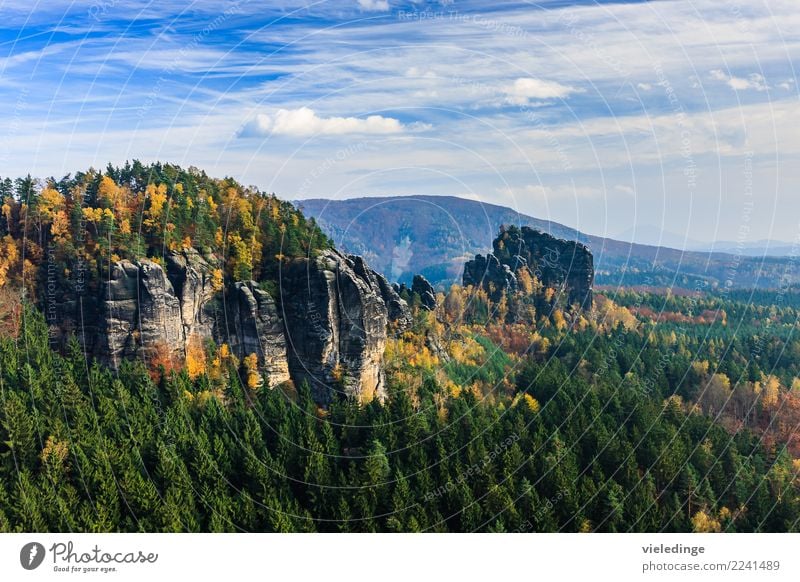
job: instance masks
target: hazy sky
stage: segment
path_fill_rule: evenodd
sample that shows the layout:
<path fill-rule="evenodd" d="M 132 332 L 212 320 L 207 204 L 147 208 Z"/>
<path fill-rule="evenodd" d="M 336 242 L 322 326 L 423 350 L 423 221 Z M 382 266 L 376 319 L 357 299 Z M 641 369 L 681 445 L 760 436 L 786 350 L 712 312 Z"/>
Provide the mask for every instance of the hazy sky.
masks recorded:
<path fill-rule="evenodd" d="M 199 166 L 216 176 L 230 175 L 287 199 L 415 194 L 451 194 L 503 204 L 592 233 L 650 239 L 663 230 L 701 241 L 720 239 L 749 242 L 766 237 L 793 241 L 800 232 L 800 108 L 795 60 L 800 54 L 800 13 L 797 0 L 700 0 L 644 2 L 511 2 L 356 0 L 312 2 L 199 1 L 192 3 L 101 0 L 92 4 L 58 0 L 0 2 L 0 175 L 54 176 L 135 158 Z"/>

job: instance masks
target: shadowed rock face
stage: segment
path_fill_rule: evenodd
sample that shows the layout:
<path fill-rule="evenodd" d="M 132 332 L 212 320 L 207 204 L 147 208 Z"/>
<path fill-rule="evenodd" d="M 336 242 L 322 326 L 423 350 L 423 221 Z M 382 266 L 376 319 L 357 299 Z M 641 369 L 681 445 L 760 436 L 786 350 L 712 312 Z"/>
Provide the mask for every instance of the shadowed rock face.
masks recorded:
<path fill-rule="evenodd" d="M 149 358 L 155 355 L 160 348 L 164 347 L 175 355 L 183 354 L 184 338 L 180 303 L 175 295 L 173 287 L 161 266 L 149 260 L 131 261 L 123 260 L 112 265 L 109 280 L 104 286 L 96 346 L 97 356 L 115 368 L 119 365 L 122 359 L 136 357 Z"/>
<path fill-rule="evenodd" d="M 422 307 L 429 311 L 435 310 L 437 303 L 435 291 L 432 285 L 421 275 L 415 275 L 413 278 L 411 292 L 419 295 Z"/>
<path fill-rule="evenodd" d="M 258 357 L 260 366 L 267 376 L 267 386 L 273 387 L 290 379 L 283 322 L 278 314 L 276 303 L 267 292 L 259 288 L 255 281 L 236 282 L 227 288 L 226 307 L 222 316 L 217 319 L 215 338 L 218 343 L 227 343 L 238 357 L 255 353 Z"/>
<path fill-rule="evenodd" d="M 479 255 L 465 264 L 463 279 L 465 285 L 481 286 L 497 300 L 504 292 L 516 290 L 517 283 L 515 274 L 525 268 L 546 287 L 563 288 L 567 295 L 567 302 L 589 310 L 593 299 L 592 290 L 594 278 L 593 256 L 586 246 L 577 242 L 558 239 L 545 233 L 526 227 L 520 228 L 513 226 L 503 230 L 493 243 L 494 253 L 486 256 Z"/>
<path fill-rule="evenodd" d="M 517 278 L 509 266 L 500 262 L 495 255 L 491 254 L 485 256 L 478 254 L 474 260 L 465 262 L 463 277 L 463 286 L 484 287 L 493 301 L 499 301 L 503 294 L 515 291 L 517 287 Z"/>
<path fill-rule="evenodd" d="M 385 302 L 379 275 L 368 269 L 360 258 L 347 257 L 335 251 L 326 251 L 319 257 L 294 261 L 284 269 L 281 278 L 281 300 L 286 331 L 289 368 L 295 382 L 308 381 L 317 402 L 326 404 L 331 401 L 336 390 L 342 390 L 348 395 L 364 401 L 385 396 L 384 374 L 382 364 L 390 313 Z M 402 300 L 398 299 L 398 308 L 402 310 Z"/>
<path fill-rule="evenodd" d="M 111 265 L 109 280 L 101 284 L 97 294 L 84 299 L 82 317 L 78 317 L 78 302 L 69 297 L 60 302 L 61 321 L 53 323 L 65 335 L 74 331 L 83 339 L 86 352 L 116 369 L 126 357 L 150 360 L 157 355 L 169 355 L 177 361 L 183 360 L 191 342 L 227 344 L 238 359 L 256 353 L 270 387 L 292 379 L 296 383 L 308 381 L 319 404 L 329 403 L 337 389 L 363 401 L 386 396 L 382 366 L 388 323 L 396 332 L 406 330 L 412 323 L 410 308 L 383 276 L 371 270 L 361 258 L 328 250 L 318 257 L 293 261 L 284 268 L 280 282 L 280 297 L 274 298 L 254 281 L 235 282 L 215 290 L 213 279 L 215 265 L 193 249 L 170 253 L 165 259 L 166 268 L 149 259 L 119 261 Z"/>

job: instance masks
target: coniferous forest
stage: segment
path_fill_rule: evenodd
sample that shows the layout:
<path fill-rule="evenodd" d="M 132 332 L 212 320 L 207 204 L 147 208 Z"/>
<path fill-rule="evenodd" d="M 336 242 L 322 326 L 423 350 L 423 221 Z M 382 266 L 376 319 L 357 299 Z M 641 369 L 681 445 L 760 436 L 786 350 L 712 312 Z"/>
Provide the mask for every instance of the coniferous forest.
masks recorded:
<path fill-rule="evenodd" d="M 214 180 L 198 169 L 136 163 L 42 181 L 30 177 L 0 181 L 0 531 L 250 532 L 743 532 L 800 530 L 800 446 L 795 438 L 800 422 L 800 339 L 796 336 L 800 291 L 789 286 L 755 292 L 699 285 L 691 289 L 640 287 L 596 289 L 590 305 L 571 303 L 551 272 L 521 266 L 510 289 L 468 284 L 430 290 L 420 283 L 394 289 L 406 319 L 389 322 L 380 344 L 380 395 L 351 392 L 353 368 L 343 358 L 327 379 L 333 398 L 319 399 L 319 387 L 304 381 L 271 382 L 261 354 L 220 341 L 190 342 L 182 358 L 131 331 L 132 355 L 112 364 L 90 352 L 80 329 L 61 324 L 62 311 L 101 296 L 115 265 L 145 259 L 156 265 L 190 249 L 205 258 L 211 290 L 223 295 L 237 282 L 250 280 L 282 310 L 282 273 L 298 261 L 329 255 L 334 243 L 291 204 L 230 179 Z M 522 235 L 511 226 L 495 242 L 496 255 L 510 259 L 509 245 Z M 229 305 L 217 297 L 217 310 Z"/>

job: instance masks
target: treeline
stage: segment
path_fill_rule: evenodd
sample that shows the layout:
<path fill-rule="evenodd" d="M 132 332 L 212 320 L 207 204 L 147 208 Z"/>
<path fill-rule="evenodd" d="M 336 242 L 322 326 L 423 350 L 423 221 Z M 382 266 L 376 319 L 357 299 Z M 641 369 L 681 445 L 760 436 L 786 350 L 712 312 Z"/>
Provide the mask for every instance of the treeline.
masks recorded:
<path fill-rule="evenodd" d="M 482 402 L 470 388 L 452 392 L 432 373 L 411 390 L 392 373 L 388 403 L 362 406 L 343 400 L 323 411 L 313 404 L 306 388 L 252 388 L 231 369 L 224 391 L 214 390 L 204 373 L 192 380 L 186 372 L 164 373 L 157 383 L 141 362 L 127 362 L 117 374 L 88 364 L 74 341 L 64 357 L 49 350 L 47 329 L 40 314 L 27 312 L 19 340 L 0 339 L 0 529 L 4 531 L 746 531 L 797 531 L 800 511 L 792 461 L 783 449 L 765 450 L 749 430 L 732 435 L 703 414 L 687 412 L 676 398 L 664 399 L 619 383 L 620 366 L 610 363 L 608 374 L 576 374 L 569 358 L 525 358 L 511 397 Z M 465 379 L 484 365 L 479 353 L 497 349 L 485 339 L 465 346 L 453 373 Z"/>
<path fill-rule="evenodd" d="M 109 166 L 105 171 L 90 170 L 59 178 L 41 180 L 30 177 L 0 179 L 0 290 L 11 287 L 17 292 L 8 294 L 9 302 L 24 284 L 28 298 L 34 298 L 46 284 L 53 284 L 62 293 L 82 292 L 103 280 L 102 273 L 107 273 L 109 261 L 147 257 L 159 262 L 168 251 L 192 247 L 220 266 L 218 276 L 238 280 L 275 281 L 281 261 L 330 247 L 332 243 L 319 229 L 313 219 L 307 219 L 290 203 L 252 187 L 246 187 L 231 178 L 215 179 L 198 169 L 158 163 L 147 165 L 135 161 L 120 167 Z"/>

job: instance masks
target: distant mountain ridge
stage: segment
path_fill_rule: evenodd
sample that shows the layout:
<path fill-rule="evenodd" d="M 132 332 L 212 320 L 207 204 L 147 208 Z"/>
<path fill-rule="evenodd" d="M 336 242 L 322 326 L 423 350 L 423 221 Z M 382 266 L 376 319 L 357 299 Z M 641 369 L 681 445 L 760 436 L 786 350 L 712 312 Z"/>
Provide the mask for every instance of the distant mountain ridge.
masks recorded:
<path fill-rule="evenodd" d="M 586 234 L 559 223 L 530 216 L 502 206 L 450 196 L 412 195 L 408 196 L 354 198 L 341 200 L 311 199 L 293 202 L 306 215 L 315 219 L 324 232 L 332 238 L 338 247 L 363 256 L 376 269 L 394 281 L 410 282 L 415 273 L 420 273 L 441 289 L 460 282 L 464 263 L 475 255 L 489 251 L 500 225 L 529 226 L 557 237 L 584 243 L 593 252 L 597 283 L 603 285 L 650 285 L 691 288 L 726 287 L 749 288 L 772 288 L 800 282 L 800 271 L 794 261 L 786 257 L 753 257 L 744 252 L 732 253 L 681 250 L 621 241 Z"/>

